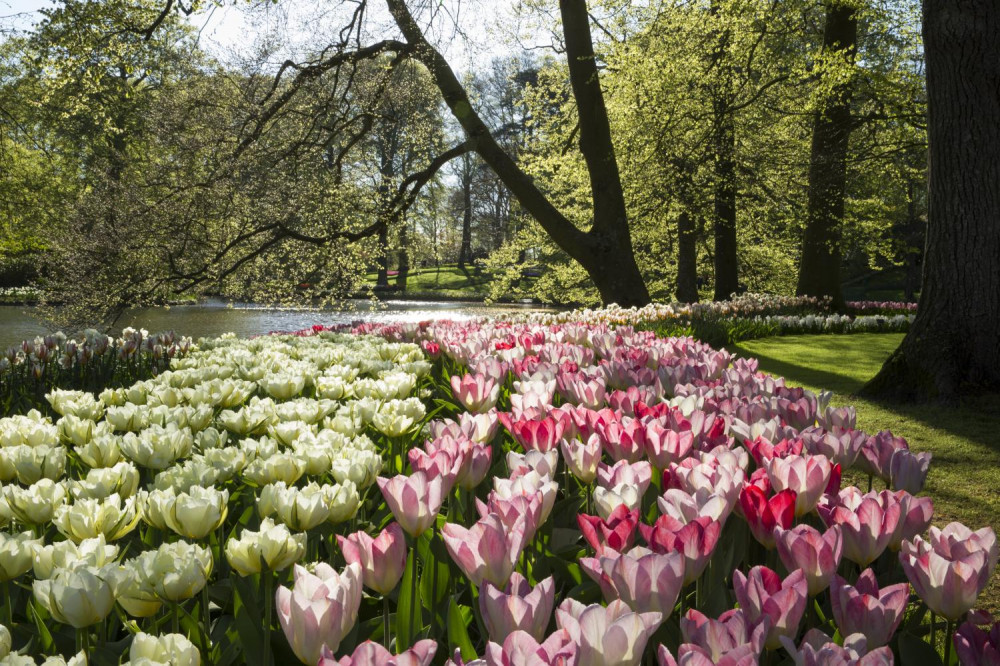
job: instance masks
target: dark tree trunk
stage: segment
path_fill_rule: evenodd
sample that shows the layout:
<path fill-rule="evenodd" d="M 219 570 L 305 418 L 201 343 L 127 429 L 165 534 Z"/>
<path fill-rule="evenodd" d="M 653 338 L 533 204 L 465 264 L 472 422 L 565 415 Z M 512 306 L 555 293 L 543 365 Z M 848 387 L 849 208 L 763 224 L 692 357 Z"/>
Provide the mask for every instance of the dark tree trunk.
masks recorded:
<path fill-rule="evenodd" d="M 951 399 L 959 393 L 1000 389 L 1000 9 L 995 0 L 923 0 L 923 30 L 927 75 L 929 154 L 929 208 L 921 294 L 917 318 L 902 343 L 863 392 L 868 395 L 910 399 Z"/>
<path fill-rule="evenodd" d="M 735 133 L 734 120 L 726 99 L 715 99 L 714 137 L 715 143 L 714 176 L 714 257 L 715 283 L 714 300 L 726 300 L 739 291 L 738 258 L 738 250 L 736 230 L 736 194 Z"/>
<path fill-rule="evenodd" d="M 398 271 L 395 282 L 396 289 L 401 292 L 406 290 L 410 266 L 408 248 L 408 229 L 407 222 L 404 218 L 400 227 L 398 262 Z"/>
<path fill-rule="evenodd" d="M 852 124 L 851 104 L 852 86 L 847 82 L 832 87 L 830 94 L 814 117 L 809 174 L 807 216 L 800 260 L 797 294 L 831 299 L 833 308 L 840 311 L 844 308 L 840 271 L 842 259 L 841 229 L 845 205 L 847 160 Z M 853 64 L 857 47 L 858 22 L 855 2 L 841 0 L 828 0 L 824 35 L 824 52 L 839 60 Z"/>
<path fill-rule="evenodd" d="M 378 234 L 378 240 L 380 252 L 376 283 L 376 288 L 388 288 L 388 282 L 389 255 L 388 242 L 388 225 L 384 224 L 380 228 Z"/>
<path fill-rule="evenodd" d="M 696 226 L 688 211 L 683 211 L 678 220 L 678 252 L 677 256 L 678 266 L 676 296 L 677 300 L 683 303 L 697 302 L 699 298 L 697 283 L 697 250 L 696 243 L 697 239 Z"/>
<path fill-rule="evenodd" d="M 387 0 L 388 7 L 397 25 L 419 59 L 428 67 L 446 102 L 476 151 L 505 184 L 523 207 L 533 217 L 560 248 L 584 267 L 596 286 L 604 302 L 630 306 L 650 303 L 649 294 L 636 262 L 629 232 L 627 214 L 590 32 L 586 0 L 559 0 L 570 79 L 579 114 L 579 144 L 588 168 L 592 190 L 594 217 L 591 229 L 584 233 L 560 212 L 500 145 L 475 110 L 466 91 L 445 59 L 426 39 L 404 0 Z"/>
<path fill-rule="evenodd" d="M 471 261 L 472 193 L 472 182 L 471 167 L 467 157 L 464 163 L 461 183 L 463 192 L 463 210 L 462 233 L 458 262 L 458 268 L 463 271 L 467 263 Z"/>

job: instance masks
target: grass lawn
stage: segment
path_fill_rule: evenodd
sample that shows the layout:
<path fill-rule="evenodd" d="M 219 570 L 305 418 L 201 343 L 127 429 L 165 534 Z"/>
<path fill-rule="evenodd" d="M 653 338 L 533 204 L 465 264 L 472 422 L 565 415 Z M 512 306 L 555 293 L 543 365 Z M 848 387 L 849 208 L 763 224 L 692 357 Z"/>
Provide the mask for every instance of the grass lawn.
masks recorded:
<path fill-rule="evenodd" d="M 834 404 L 857 407 L 858 427 L 870 433 L 885 429 L 906 438 L 912 450 L 933 452 L 933 457 L 925 491 L 934 499 L 936 525 L 942 526 L 955 519 L 975 529 L 989 525 L 1000 534 L 1000 394 L 968 399 L 958 406 L 882 404 L 850 396 L 874 375 L 902 338 L 903 334 L 856 334 L 851 335 L 808 335 L 769 338 L 732 345 L 729 350 L 739 355 L 760 359 L 760 370 L 785 377 L 790 385 L 799 385 L 812 389 L 829 389 L 835 391 Z M 995 575 L 979 604 L 995 613 L 1000 609 L 1000 576 Z M 861 478 L 851 480 L 864 489 Z"/>
<path fill-rule="evenodd" d="M 439 266 L 441 267 L 412 268 L 408 274 L 406 295 L 411 297 L 423 295 L 450 298 L 466 298 L 479 301 L 488 295 L 490 282 L 492 278 L 489 272 L 476 269 L 469 265 L 464 272 L 454 264 Z M 378 276 L 374 271 L 367 275 L 367 282 L 373 286 Z M 395 285 L 395 275 L 389 275 L 389 285 Z"/>

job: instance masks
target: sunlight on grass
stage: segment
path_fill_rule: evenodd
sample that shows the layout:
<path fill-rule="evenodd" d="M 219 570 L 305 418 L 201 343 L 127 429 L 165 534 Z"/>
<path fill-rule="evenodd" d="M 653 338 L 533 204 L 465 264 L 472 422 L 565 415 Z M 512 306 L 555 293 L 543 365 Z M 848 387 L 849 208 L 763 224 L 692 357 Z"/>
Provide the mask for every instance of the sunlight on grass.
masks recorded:
<path fill-rule="evenodd" d="M 933 459 L 925 493 L 933 497 L 935 506 L 935 524 L 942 526 L 956 519 L 975 529 L 988 524 L 1000 533 L 1000 394 L 965 400 L 958 406 L 884 404 L 850 396 L 878 371 L 882 363 L 901 341 L 903 334 L 859 334 L 854 335 L 821 335 L 778 337 L 732 345 L 729 350 L 740 356 L 757 357 L 762 371 L 785 377 L 790 385 L 800 385 L 814 390 L 827 389 L 835 391 L 834 405 L 855 405 L 858 415 L 858 427 L 872 434 L 884 428 L 906 438 L 912 450 L 933 452 Z M 981 599 L 981 605 L 995 612 L 1000 609 L 1000 581 L 995 577 Z"/>

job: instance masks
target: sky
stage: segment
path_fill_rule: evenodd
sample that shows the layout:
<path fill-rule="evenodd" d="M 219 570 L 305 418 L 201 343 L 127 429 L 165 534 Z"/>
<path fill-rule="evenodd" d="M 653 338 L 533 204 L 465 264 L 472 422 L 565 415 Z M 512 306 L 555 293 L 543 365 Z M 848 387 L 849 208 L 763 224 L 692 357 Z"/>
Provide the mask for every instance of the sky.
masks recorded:
<path fill-rule="evenodd" d="M 285 29 L 284 48 L 277 58 L 301 56 L 309 51 L 309 45 L 321 34 L 334 34 L 342 13 L 336 13 L 337 0 L 284 0 L 276 6 L 248 7 L 248 3 L 227 2 L 224 6 L 214 6 L 187 18 L 199 32 L 202 47 L 224 62 L 240 54 L 248 55 L 257 37 L 278 29 Z M 550 44 L 549 36 L 535 25 L 538 21 L 525 19 L 520 11 L 521 0 L 453 0 L 445 3 L 456 9 L 457 22 L 465 38 L 454 30 L 455 20 L 444 18 L 436 21 L 436 25 L 449 26 L 430 35 L 455 69 L 462 71 L 477 70 L 493 58 L 521 50 L 526 46 L 533 48 Z M 0 22 L 11 17 L 18 28 L 26 30 L 41 17 L 37 10 L 56 4 L 51 0 L 0 0 Z M 373 0 L 369 23 L 372 33 L 377 34 L 392 27 L 382 2 Z"/>

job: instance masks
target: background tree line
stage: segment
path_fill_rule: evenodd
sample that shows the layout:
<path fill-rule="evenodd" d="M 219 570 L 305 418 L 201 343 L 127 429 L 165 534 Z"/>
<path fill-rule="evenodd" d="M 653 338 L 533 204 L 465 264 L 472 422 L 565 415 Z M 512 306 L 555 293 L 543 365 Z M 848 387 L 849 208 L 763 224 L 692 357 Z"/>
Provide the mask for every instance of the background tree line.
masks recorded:
<path fill-rule="evenodd" d="M 491 271 L 495 296 L 526 295 L 554 302 L 691 300 L 753 290 L 820 295 L 843 301 L 842 286 L 891 267 L 910 298 L 916 290 L 926 211 L 925 97 L 919 7 L 913 0 L 663 0 L 639 5 L 619 0 L 524 3 L 524 14 L 552 31 L 552 49 L 532 53 L 511 47 L 512 54 L 456 74 L 429 40 L 430 26 L 450 20 L 431 3 L 388 1 L 394 30 L 374 32 L 368 1 L 343 2 L 339 29 L 316 33 L 309 56 L 281 62 L 275 37 L 262 38 L 250 57 L 223 65 L 202 49 L 184 11 L 200 9 L 163 0 L 61 0 L 28 32 L 9 34 L 0 47 L 0 280 L 38 282 L 65 320 L 83 322 L 133 304 L 161 301 L 188 291 L 272 302 L 333 299 L 364 290 L 369 270 L 381 285 L 404 286 L 411 268 L 448 263 Z"/>

